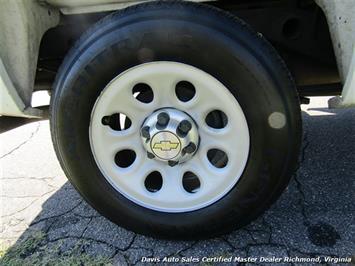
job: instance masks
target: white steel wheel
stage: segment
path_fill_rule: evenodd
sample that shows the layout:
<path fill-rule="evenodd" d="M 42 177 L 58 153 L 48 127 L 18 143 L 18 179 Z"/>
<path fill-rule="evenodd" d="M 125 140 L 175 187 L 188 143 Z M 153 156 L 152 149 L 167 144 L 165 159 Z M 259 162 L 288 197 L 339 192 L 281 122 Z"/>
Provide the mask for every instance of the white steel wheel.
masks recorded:
<path fill-rule="evenodd" d="M 192 66 L 175 62 L 162 61 L 142 64 L 129 69 L 116 77 L 108 84 L 96 101 L 91 116 L 89 131 L 91 148 L 97 165 L 108 182 L 120 193 L 137 204 L 156 211 L 176 213 L 197 210 L 212 204 L 222 198 L 235 186 L 242 174 L 248 160 L 249 148 L 249 130 L 243 111 L 235 98 L 223 84 L 207 73 Z"/>

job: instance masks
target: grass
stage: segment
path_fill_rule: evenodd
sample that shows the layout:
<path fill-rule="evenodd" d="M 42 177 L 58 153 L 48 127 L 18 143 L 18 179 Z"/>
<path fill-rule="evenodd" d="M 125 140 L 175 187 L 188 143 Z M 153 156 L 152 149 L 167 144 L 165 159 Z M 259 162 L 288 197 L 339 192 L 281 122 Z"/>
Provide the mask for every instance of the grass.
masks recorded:
<path fill-rule="evenodd" d="M 56 245 L 49 248 L 46 244 L 46 234 L 40 231 L 37 231 L 23 241 L 15 243 L 12 247 L 5 248 L 5 247 L 0 250 L 0 265 L 13 266 L 47 265 L 66 266 L 82 265 L 89 266 L 100 266 L 112 265 L 112 259 L 103 257 L 89 255 L 79 251 L 83 243 L 80 240 L 74 247 L 64 254 L 61 254 L 60 249 L 62 242 L 59 241 Z"/>
<path fill-rule="evenodd" d="M 220 252 L 222 253 L 218 253 L 214 255 L 208 256 L 209 257 L 216 257 L 216 258 L 220 257 L 220 256 L 224 258 L 228 258 L 232 256 L 232 254 L 228 252 Z M 224 263 L 210 262 L 201 262 L 200 265 L 203 266 L 211 266 L 223 264 Z"/>

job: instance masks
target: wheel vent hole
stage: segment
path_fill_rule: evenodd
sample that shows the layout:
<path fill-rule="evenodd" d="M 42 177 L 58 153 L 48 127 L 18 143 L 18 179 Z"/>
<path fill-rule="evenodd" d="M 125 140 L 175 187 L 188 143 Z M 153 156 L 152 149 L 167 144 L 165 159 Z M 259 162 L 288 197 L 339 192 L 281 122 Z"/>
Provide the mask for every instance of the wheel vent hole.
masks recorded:
<path fill-rule="evenodd" d="M 181 81 L 177 83 L 175 90 L 176 95 L 179 100 L 183 102 L 187 102 L 189 101 L 195 96 L 196 92 L 195 87 L 190 82 L 186 81 Z"/>
<path fill-rule="evenodd" d="M 223 112 L 219 110 L 215 110 L 210 112 L 209 112 L 205 120 L 206 124 L 211 127 L 217 129 L 221 129 L 225 127 L 228 123 L 228 119 L 227 115 Z"/>
<path fill-rule="evenodd" d="M 153 91 L 150 86 L 144 83 L 140 83 L 138 84 L 137 84 L 133 87 L 132 92 L 133 96 L 139 101 L 143 103 L 149 103 L 153 101 L 154 97 Z"/>
<path fill-rule="evenodd" d="M 116 113 L 109 116 L 104 116 L 101 121 L 103 125 L 108 126 L 112 129 L 116 131 L 121 131 L 129 129 L 131 127 L 132 123 L 131 119 L 126 115 L 122 113 Z"/>
<path fill-rule="evenodd" d="M 228 158 L 227 154 L 223 151 L 218 149 L 211 149 L 207 152 L 207 156 L 209 161 L 214 167 L 219 168 L 224 168 L 228 163 Z"/>
<path fill-rule="evenodd" d="M 146 188 L 149 192 L 153 192 L 153 193 L 158 191 L 161 189 L 163 182 L 162 176 L 159 171 L 155 171 L 151 173 L 146 177 L 146 178 L 144 183 Z"/>
<path fill-rule="evenodd" d="M 136 158 L 136 154 L 133 150 L 125 149 L 126 150 L 122 150 L 116 153 L 115 157 L 115 161 L 116 165 L 122 168 L 126 168 L 132 165 L 134 162 Z"/>
<path fill-rule="evenodd" d="M 191 172 L 186 172 L 183 176 L 183 181 L 182 179 L 184 189 L 188 192 L 191 193 L 195 193 L 199 190 L 201 185 L 200 182 L 199 178 L 193 173 Z"/>

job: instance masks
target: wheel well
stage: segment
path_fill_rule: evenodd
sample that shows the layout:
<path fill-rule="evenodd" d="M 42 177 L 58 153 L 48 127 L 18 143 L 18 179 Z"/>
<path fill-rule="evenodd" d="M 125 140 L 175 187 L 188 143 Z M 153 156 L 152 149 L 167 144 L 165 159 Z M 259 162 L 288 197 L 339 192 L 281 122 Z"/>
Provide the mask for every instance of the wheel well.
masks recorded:
<path fill-rule="evenodd" d="M 318 88 L 313 94 L 318 95 L 340 93 L 341 86 L 329 86 L 329 84 L 339 84 L 340 79 L 326 19 L 322 11 L 313 0 L 242 0 L 238 1 L 218 1 L 206 3 L 231 12 L 248 23 L 257 31 L 264 35 L 273 45 L 283 58 L 294 77 L 300 90 L 309 86 L 328 84 L 324 90 Z M 56 73 L 65 55 L 73 44 L 88 27 L 111 12 L 101 12 L 88 14 L 72 15 L 62 15 L 60 24 L 46 32 L 42 39 L 40 49 L 35 82 L 35 90 L 51 90 Z"/>

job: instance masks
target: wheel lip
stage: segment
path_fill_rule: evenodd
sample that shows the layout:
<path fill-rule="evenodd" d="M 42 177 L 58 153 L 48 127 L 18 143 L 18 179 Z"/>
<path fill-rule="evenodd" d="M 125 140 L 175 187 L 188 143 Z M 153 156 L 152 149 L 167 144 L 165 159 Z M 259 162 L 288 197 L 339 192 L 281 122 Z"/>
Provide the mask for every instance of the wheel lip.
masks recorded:
<path fill-rule="evenodd" d="M 89 134 L 89 138 L 90 146 L 95 162 L 101 173 L 109 184 L 118 192 L 134 203 L 151 210 L 170 213 L 180 213 L 196 211 L 206 207 L 218 201 L 222 198 L 227 195 L 240 179 L 245 169 L 248 162 L 250 149 L 250 137 L 248 124 L 246 118 L 242 109 L 234 95 L 219 81 L 211 75 L 203 70 L 190 65 L 177 62 L 165 61 L 155 61 L 153 62 L 145 63 L 135 66 L 124 71 L 112 79 L 101 92 L 94 104 L 90 117 Z M 163 208 L 149 205 L 148 206 L 133 197 L 117 186 L 111 178 L 105 174 L 104 170 L 99 163 L 92 145 L 93 138 L 92 133 L 92 128 L 94 113 L 100 99 L 105 92 L 115 81 L 128 72 L 140 67 L 150 65 L 156 65 L 158 64 L 175 64 L 183 66 L 202 72 L 212 78 L 221 85 L 233 100 L 236 105 L 241 111 L 242 119 L 246 126 L 245 130 L 247 131 L 247 137 L 245 145 L 247 146 L 247 152 L 243 166 L 235 175 L 235 182 L 232 182 L 219 196 L 207 201 L 206 202 L 195 207 L 179 208 L 180 209 Z M 188 166 L 182 165 L 184 173 L 191 171 L 199 177 L 201 174 L 197 171 L 195 166 Z M 196 94 L 194 97 L 187 102 L 182 102 L 177 97 L 176 102 L 189 106 L 195 104 L 196 100 Z M 208 167 L 213 167 L 215 172 L 222 173 L 227 167 L 220 169 L 212 166 L 212 165 L 208 160 L 206 154 L 206 158 Z M 130 128 L 126 130 L 129 134 L 133 135 L 133 125 Z M 135 162 L 130 166 L 122 170 L 128 170 L 135 166 L 136 162 Z M 169 108 L 174 108 L 172 107 L 161 106 L 154 111 L 154 112 L 160 109 Z M 138 158 L 138 155 L 136 159 L 140 164 L 144 158 Z M 213 109 L 205 111 L 204 116 L 207 114 Z M 196 121 L 197 117 L 191 116 L 192 120 Z M 205 180 L 199 179 L 201 186 Z M 219 148 L 219 146 L 211 146 L 209 149 L 216 147 Z M 156 195 L 156 193 L 148 192 L 149 194 Z M 184 190 L 184 194 L 191 194 Z M 142 105 L 147 105 L 147 103 L 142 103 Z M 143 123 L 146 118 L 144 118 L 141 123 Z M 164 169 L 160 172 L 165 173 Z M 147 172 L 148 173 L 156 170 L 152 170 Z M 213 128 L 209 128 L 212 130 L 217 130 Z M 186 112 L 184 109 L 180 111 Z M 197 128 L 201 125 L 197 124 Z"/>

